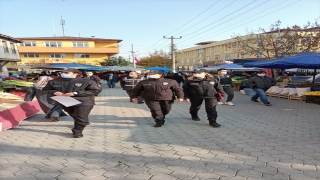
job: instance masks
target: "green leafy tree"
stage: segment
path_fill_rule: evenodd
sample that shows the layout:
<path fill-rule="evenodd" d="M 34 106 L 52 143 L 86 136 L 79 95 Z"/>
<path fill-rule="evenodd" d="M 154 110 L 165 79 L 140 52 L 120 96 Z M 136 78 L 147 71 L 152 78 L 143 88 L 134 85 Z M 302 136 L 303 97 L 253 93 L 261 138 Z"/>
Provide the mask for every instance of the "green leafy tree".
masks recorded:
<path fill-rule="evenodd" d="M 108 57 L 110 58 L 103 60 L 105 61 L 98 62 L 101 64 L 99 65 L 106 66 L 126 66 L 130 65 L 130 62 L 129 62 L 124 58 L 121 56 L 117 57 L 119 56 L 111 56 L 113 57 Z"/>
<path fill-rule="evenodd" d="M 156 50 L 152 53 L 149 53 L 149 55 L 140 59 L 140 61 L 139 65 L 143 67 L 148 67 L 159 66 L 164 67 L 162 66 L 171 67 L 172 65 L 172 63 L 171 56 L 167 53 L 162 50 Z"/>

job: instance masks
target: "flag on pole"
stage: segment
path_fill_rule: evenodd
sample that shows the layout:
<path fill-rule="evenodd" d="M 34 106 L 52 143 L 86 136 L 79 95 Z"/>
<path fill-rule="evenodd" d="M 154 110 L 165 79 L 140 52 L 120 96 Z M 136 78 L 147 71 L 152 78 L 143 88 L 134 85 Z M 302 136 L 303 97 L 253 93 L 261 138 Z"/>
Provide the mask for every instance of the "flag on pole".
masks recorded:
<path fill-rule="evenodd" d="M 134 60 L 137 65 L 138 63 L 139 65 L 140 61 L 135 55 Z"/>

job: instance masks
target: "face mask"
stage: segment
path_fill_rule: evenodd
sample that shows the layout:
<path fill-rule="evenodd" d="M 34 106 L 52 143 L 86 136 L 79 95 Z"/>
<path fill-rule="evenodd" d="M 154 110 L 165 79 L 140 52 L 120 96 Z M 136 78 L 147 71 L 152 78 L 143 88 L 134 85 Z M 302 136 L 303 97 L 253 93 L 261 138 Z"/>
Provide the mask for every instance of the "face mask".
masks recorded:
<path fill-rule="evenodd" d="M 228 73 L 226 72 L 221 72 L 222 75 L 226 75 Z"/>
<path fill-rule="evenodd" d="M 205 74 L 194 74 L 194 77 L 200 78 L 204 78 L 205 76 Z"/>
<path fill-rule="evenodd" d="M 92 76 L 94 74 L 87 74 L 87 76 Z"/>
<path fill-rule="evenodd" d="M 266 75 L 264 74 L 258 74 L 258 76 L 263 77 Z"/>
<path fill-rule="evenodd" d="M 133 77 L 135 76 L 130 74 L 129 77 Z"/>
<path fill-rule="evenodd" d="M 65 73 L 61 74 L 61 77 L 64 78 L 72 78 L 72 75 L 70 74 L 63 74 Z"/>
<path fill-rule="evenodd" d="M 148 78 L 151 79 L 158 79 L 159 78 L 158 75 L 148 75 Z"/>

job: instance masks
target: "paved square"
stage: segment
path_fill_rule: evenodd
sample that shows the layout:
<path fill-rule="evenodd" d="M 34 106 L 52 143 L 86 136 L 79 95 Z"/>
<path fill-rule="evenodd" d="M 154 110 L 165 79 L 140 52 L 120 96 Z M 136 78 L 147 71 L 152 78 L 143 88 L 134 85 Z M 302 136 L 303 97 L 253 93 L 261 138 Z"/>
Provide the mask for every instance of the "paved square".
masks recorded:
<path fill-rule="evenodd" d="M 60 122 L 48 122 L 42 113 L 23 121 L 18 128 L 0 132 L 0 180 L 13 179 L 29 180 L 36 179 L 41 180 L 52 179 L 65 180 L 81 179 L 86 180 L 115 179 L 142 180 L 199 179 L 240 180 L 320 180 L 320 106 L 292 100 L 273 98 L 269 99 L 275 106 L 268 107 L 258 104 L 251 103 L 249 96 L 235 93 L 234 107 L 223 105 L 218 107 L 218 121 L 223 127 L 214 129 L 208 125 L 203 107 L 200 112 L 201 121 L 197 122 L 191 120 L 188 111 L 189 103 L 185 102 L 181 103 L 176 102 L 167 118 L 164 126 L 160 128 L 153 128 L 154 123 L 146 106 L 129 102 L 125 92 L 119 88 L 111 89 L 106 88 L 96 100 L 97 104 L 91 114 L 91 125 L 84 130 L 84 138 L 76 139 L 72 138 L 71 129 L 74 123 L 70 117 L 61 118 Z"/>

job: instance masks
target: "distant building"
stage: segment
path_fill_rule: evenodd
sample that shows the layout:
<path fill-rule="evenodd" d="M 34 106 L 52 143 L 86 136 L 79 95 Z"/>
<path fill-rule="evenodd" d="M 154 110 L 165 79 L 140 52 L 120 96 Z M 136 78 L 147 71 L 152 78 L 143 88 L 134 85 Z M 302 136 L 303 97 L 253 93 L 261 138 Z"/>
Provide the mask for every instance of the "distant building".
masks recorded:
<path fill-rule="evenodd" d="M 21 58 L 21 63 L 31 66 L 38 65 L 42 65 L 56 63 L 72 63 L 72 62 L 84 64 L 90 64 L 94 65 L 98 64 L 98 62 L 108 58 L 119 53 L 119 48 L 118 44 L 123 40 L 116 39 L 112 39 L 81 37 L 59 36 L 52 37 L 30 37 L 18 38 L 24 41 L 18 46 Z"/>
<path fill-rule="evenodd" d="M 17 43 L 21 43 L 22 41 L 18 39 L 2 34 L 0 34 L 0 76 L 4 75 L 2 74 L 4 73 L 8 74 L 8 71 L 5 66 L 7 63 L 11 62 L 15 63 L 16 62 L 20 62 L 21 60 L 19 54 L 18 48 L 17 47 Z"/>

